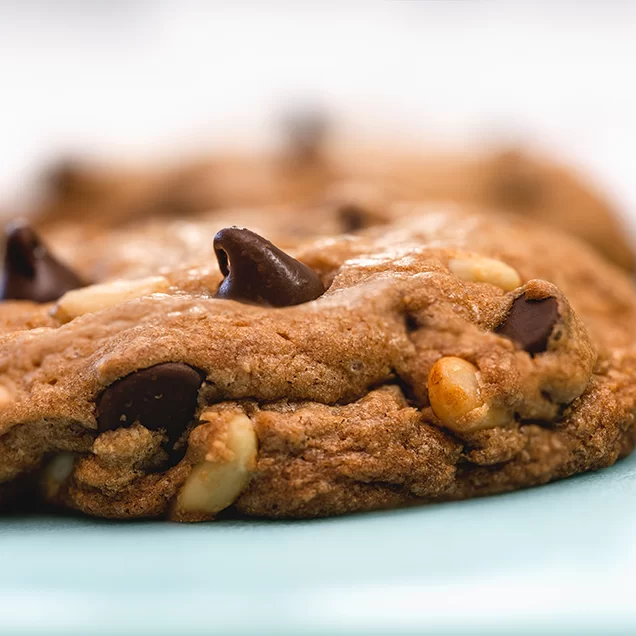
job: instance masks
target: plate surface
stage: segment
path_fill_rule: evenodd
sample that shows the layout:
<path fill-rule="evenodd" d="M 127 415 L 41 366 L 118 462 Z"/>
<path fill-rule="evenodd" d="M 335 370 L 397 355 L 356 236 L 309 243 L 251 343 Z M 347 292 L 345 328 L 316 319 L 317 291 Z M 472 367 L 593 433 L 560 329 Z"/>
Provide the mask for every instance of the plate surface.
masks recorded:
<path fill-rule="evenodd" d="M 77 518 L 32 517 L 0 520 L 0 633 L 5 634 L 154 634 L 257 634 L 261 635 L 356 634 L 632 634 L 636 632 L 636 608 L 633 583 L 636 570 L 636 454 L 609 469 L 526 491 L 478 500 L 324 520 L 292 522 L 232 521 L 183 526 L 160 522 L 116 522 Z"/>

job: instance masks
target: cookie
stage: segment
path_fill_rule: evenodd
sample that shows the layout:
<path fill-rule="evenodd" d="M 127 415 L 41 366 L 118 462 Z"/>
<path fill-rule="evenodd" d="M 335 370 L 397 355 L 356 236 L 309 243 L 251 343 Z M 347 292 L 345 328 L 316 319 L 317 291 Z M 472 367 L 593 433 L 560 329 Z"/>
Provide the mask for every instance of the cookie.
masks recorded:
<path fill-rule="evenodd" d="M 608 202 L 589 184 L 569 169 L 545 158 L 514 150 L 472 155 L 422 154 L 337 146 L 324 142 L 318 122 L 295 122 L 294 133 L 285 153 L 271 156 L 221 156 L 195 161 L 178 168 L 102 170 L 79 164 L 62 164 L 49 178 L 52 188 L 50 197 L 36 214 L 40 228 L 49 234 L 63 232 L 82 233 L 80 241 L 115 227 L 157 217 L 200 220 L 231 208 L 260 208 L 264 205 L 289 204 L 332 207 L 330 228 L 325 228 L 322 221 L 301 216 L 286 224 L 286 234 L 295 239 L 329 233 L 357 231 L 376 221 L 373 212 L 376 200 L 453 201 L 512 214 L 551 225 L 578 236 L 592 245 L 607 258 L 630 271 L 634 264 L 632 246 L 617 215 Z"/>
<path fill-rule="evenodd" d="M 193 219 L 177 242 L 168 230 L 145 235 L 147 264 L 142 276 L 102 233 L 88 245 L 96 264 L 102 257 L 125 278 L 98 278 L 45 304 L 26 299 L 0 302 L 0 482 L 6 491 L 25 480 L 35 482 L 45 501 L 93 515 L 113 518 L 164 517 L 179 521 L 199 521 L 234 512 L 261 517 L 314 517 L 472 497 L 523 488 L 610 465 L 633 448 L 636 399 L 636 298 L 627 275 L 576 239 L 529 221 L 463 207 L 400 203 L 388 205 L 386 224 L 281 248 L 249 229 L 229 227 L 214 235 L 209 221 L 199 225 Z M 83 282 L 90 278 L 81 257 L 64 262 Z M 140 244 L 140 235 L 129 234 L 130 245 Z"/>
<path fill-rule="evenodd" d="M 490 153 L 470 155 L 387 156 L 385 152 L 358 152 L 348 157 L 347 164 L 359 166 L 366 179 L 376 183 L 386 180 L 402 199 L 408 198 L 414 201 L 439 201 L 450 200 L 467 204 L 473 204 L 547 224 L 579 237 L 592 245 L 608 259 L 629 270 L 634 268 L 633 246 L 618 213 L 590 182 L 585 180 L 571 169 L 552 160 L 523 150 L 503 150 Z"/>

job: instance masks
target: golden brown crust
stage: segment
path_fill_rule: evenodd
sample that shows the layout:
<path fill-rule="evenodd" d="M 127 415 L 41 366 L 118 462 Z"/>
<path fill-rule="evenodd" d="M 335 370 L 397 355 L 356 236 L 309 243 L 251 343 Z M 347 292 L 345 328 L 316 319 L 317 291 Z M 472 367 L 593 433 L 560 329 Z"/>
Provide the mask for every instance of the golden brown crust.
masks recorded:
<path fill-rule="evenodd" d="M 577 240 L 522 220 L 455 206 L 437 207 L 405 203 L 384 208 L 389 225 L 297 245 L 293 254 L 318 272 L 328 289 L 319 299 L 296 306 L 273 309 L 212 298 L 222 277 L 213 261 L 211 222 L 188 226 L 207 233 L 207 243 L 195 232 L 186 232 L 175 242 L 169 222 L 154 234 L 128 228 L 129 246 L 143 237 L 148 247 L 144 275 L 161 272 L 170 285 L 159 293 L 119 302 L 73 317 L 41 306 L 5 303 L 0 314 L 5 334 L 0 342 L 0 480 L 7 482 L 46 465 L 59 452 L 72 453 L 68 471 L 57 468 L 44 472 L 44 489 L 51 500 L 92 514 L 110 517 L 166 516 L 184 521 L 214 517 L 215 499 L 198 512 L 179 495 L 201 461 L 237 481 L 250 474 L 232 509 L 258 516 L 317 516 L 480 495 L 534 485 L 612 463 L 633 446 L 636 399 L 636 299 L 627 276 Z M 129 374 L 165 362 L 186 363 L 205 374 L 185 456 L 172 467 L 157 472 L 164 434 L 138 425 L 98 434 L 95 401 L 108 386 Z M 523 295 L 530 299 L 556 298 L 559 318 L 543 352 L 532 355 L 495 331 L 509 313 L 513 302 Z M 461 358 L 477 375 L 476 407 L 446 422 L 429 402 L 429 374 L 434 364 L 446 357 Z M 99 235 L 84 248 L 115 271 L 135 278 L 137 265 L 119 259 L 111 238 Z M 259 447 L 254 459 L 250 445 L 232 439 L 233 426 L 248 417 Z M 520 286 L 503 290 L 510 268 L 518 274 Z M 479 269 L 456 268 L 457 261 L 478 263 Z M 77 253 L 73 265 L 81 268 L 84 257 Z M 26 325 L 14 330 L 17 315 Z M 200 483 L 214 483 L 206 473 Z M 294 205 L 281 214 L 298 212 Z"/>

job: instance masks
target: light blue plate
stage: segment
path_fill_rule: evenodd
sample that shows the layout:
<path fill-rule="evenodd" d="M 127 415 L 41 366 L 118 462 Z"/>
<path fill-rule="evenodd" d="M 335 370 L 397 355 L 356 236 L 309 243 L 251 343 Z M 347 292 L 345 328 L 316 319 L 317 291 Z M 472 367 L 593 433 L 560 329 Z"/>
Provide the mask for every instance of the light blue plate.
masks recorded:
<path fill-rule="evenodd" d="M 273 635 L 340 634 L 636 634 L 636 455 L 604 471 L 505 496 L 405 510 L 306 522 L 237 521 L 192 525 L 145 522 L 126 523 L 46 517 L 0 520 L 0 634 L 80 635 L 123 634 L 179 635 L 212 633 Z"/>

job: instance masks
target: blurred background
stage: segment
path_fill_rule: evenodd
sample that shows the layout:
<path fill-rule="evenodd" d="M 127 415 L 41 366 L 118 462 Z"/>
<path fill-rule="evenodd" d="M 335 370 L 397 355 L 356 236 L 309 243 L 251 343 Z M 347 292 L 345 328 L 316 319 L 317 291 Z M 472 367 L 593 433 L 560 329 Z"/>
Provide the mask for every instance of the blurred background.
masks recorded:
<path fill-rule="evenodd" d="M 622 1 L 598 2 L 391 1 L 387 2 L 246 2 L 162 1 L 0 0 L 0 208 L 13 208 L 23 200 L 40 170 L 59 157 L 93 157 L 103 160 L 172 158 L 234 146 L 257 149 L 276 143 L 281 112 L 297 107 L 321 108 L 332 117 L 336 133 L 432 148 L 464 148 L 521 142 L 556 155 L 583 169 L 636 225 L 636 187 L 631 146 L 636 137 L 636 92 L 633 81 L 633 64 L 636 59 L 636 4 Z"/>

